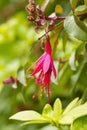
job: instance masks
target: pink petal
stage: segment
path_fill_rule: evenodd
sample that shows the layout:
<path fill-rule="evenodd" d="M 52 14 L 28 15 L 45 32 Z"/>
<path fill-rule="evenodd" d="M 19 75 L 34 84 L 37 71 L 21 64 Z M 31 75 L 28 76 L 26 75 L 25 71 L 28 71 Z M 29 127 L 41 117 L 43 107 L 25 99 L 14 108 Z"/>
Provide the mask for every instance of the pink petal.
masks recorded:
<path fill-rule="evenodd" d="M 51 61 L 51 58 L 49 54 L 48 54 L 45 59 L 43 63 L 43 69 L 44 75 L 49 69 Z"/>
<path fill-rule="evenodd" d="M 45 75 L 44 82 L 44 86 L 48 85 L 49 84 L 50 84 L 51 72 L 52 71 L 48 71 Z"/>
<path fill-rule="evenodd" d="M 48 88 L 48 103 L 50 103 L 50 94 L 51 90 L 50 89 L 50 81 L 51 75 L 51 71 L 48 71 L 45 75 L 44 84 L 44 88 L 45 88 L 47 84 Z"/>
<path fill-rule="evenodd" d="M 31 75 L 33 76 L 41 70 L 43 66 L 43 61 L 39 64 L 38 64 Z"/>
<path fill-rule="evenodd" d="M 36 84 L 41 85 L 42 84 L 42 80 L 38 77 L 37 79 L 36 77 Z"/>
<path fill-rule="evenodd" d="M 42 83 L 43 71 L 41 71 L 39 75 L 36 79 L 36 84 L 41 85 L 42 85 Z"/>
<path fill-rule="evenodd" d="M 46 52 L 37 60 L 37 64 L 35 69 L 32 74 L 32 76 L 39 72 L 42 68 L 43 64 L 43 62 L 47 54 Z"/>
<path fill-rule="evenodd" d="M 54 66 L 53 61 L 51 63 L 53 72 L 56 79 L 57 73 L 56 75 L 56 70 Z"/>
<path fill-rule="evenodd" d="M 45 58 L 47 54 L 46 52 L 37 60 L 37 64 L 45 59 Z"/>

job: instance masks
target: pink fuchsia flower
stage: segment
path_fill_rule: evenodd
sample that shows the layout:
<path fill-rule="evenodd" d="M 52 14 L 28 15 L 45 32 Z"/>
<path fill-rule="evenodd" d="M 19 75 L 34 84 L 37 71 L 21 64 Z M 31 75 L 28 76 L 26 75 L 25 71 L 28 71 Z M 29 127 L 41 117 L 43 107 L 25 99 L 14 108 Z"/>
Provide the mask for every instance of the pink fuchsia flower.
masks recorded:
<path fill-rule="evenodd" d="M 37 77 L 36 78 L 36 84 L 39 84 L 37 85 L 42 86 L 42 91 L 45 91 L 47 87 L 48 91 L 48 102 L 50 102 L 50 90 L 51 92 L 50 88 L 51 76 L 52 72 L 53 72 L 55 79 L 56 77 L 56 70 L 53 63 L 52 56 L 52 51 L 49 39 L 47 39 L 46 44 L 46 50 L 42 56 L 38 59 L 36 63 L 36 67 L 31 75 L 31 76 L 35 76 L 38 72 L 39 73 Z M 36 92 L 33 96 L 34 99 L 36 96 L 37 90 Z"/>

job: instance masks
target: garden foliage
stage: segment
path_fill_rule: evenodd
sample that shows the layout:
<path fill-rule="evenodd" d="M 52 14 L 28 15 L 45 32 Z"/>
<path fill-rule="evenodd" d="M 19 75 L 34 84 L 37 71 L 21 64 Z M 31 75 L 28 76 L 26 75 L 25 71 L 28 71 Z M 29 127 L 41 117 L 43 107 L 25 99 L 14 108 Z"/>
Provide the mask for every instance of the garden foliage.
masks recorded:
<path fill-rule="evenodd" d="M 1 130 L 32 130 L 52 130 L 87 130 L 87 77 L 87 15 L 87 0 L 34 0 L 23 0 L 19 1 L 15 0 L 0 1 L 0 105 L 0 124 Z M 8 120 L 11 119 L 19 120 L 22 122 L 12 120 Z M 20 124 L 24 124 L 21 127 Z"/>

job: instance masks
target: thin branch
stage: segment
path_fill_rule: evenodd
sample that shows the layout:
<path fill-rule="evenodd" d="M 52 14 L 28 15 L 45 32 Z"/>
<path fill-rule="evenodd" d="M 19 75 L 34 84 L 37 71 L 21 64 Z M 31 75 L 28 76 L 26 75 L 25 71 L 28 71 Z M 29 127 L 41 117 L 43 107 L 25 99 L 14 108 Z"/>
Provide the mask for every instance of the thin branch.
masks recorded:
<path fill-rule="evenodd" d="M 59 17 L 60 16 L 52 17 L 45 16 L 46 21 L 47 20 L 51 20 L 55 21 L 59 20 L 63 20 L 67 17 L 63 16 Z"/>
<path fill-rule="evenodd" d="M 59 26 L 59 29 L 61 24 L 62 26 L 63 20 L 57 24 L 47 31 L 46 33 L 48 33 L 54 29 Z M 42 36 L 37 39 L 40 40 L 47 34 L 43 34 Z"/>

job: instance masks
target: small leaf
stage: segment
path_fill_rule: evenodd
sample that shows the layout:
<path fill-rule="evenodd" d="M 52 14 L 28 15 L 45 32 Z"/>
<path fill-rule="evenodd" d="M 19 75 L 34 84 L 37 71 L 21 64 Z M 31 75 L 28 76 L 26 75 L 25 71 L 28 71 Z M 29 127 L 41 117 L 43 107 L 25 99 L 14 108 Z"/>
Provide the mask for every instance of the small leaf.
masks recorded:
<path fill-rule="evenodd" d="M 43 122 L 47 122 L 47 121 L 44 117 L 40 116 L 42 115 L 37 112 L 30 110 L 28 111 L 23 111 L 19 112 L 9 118 L 12 119 L 23 121 L 28 121 L 39 122 L 37 121 L 41 122 L 39 121 Z"/>
<path fill-rule="evenodd" d="M 42 116 L 43 116 L 47 118 L 48 120 L 52 120 L 53 116 L 53 111 L 51 105 L 47 104 L 46 104 L 44 108 L 43 107 Z"/>
<path fill-rule="evenodd" d="M 87 39 L 87 28 L 83 22 L 78 19 L 78 17 L 74 16 L 70 16 L 66 18 L 64 22 L 64 27 L 67 33 L 72 36 L 78 39 L 79 40 L 85 41 L 86 43 Z"/>
<path fill-rule="evenodd" d="M 78 0 L 70 0 L 70 3 L 73 10 L 74 10 L 78 2 Z"/>
<path fill-rule="evenodd" d="M 42 115 L 43 116 L 49 120 L 49 122 L 50 120 L 53 125 L 54 121 L 57 126 L 58 124 L 58 122 L 60 118 L 62 111 L 62 105 L 60 99 L 56 99 L 55 103 L 54 101 L 53 111 L 52 108 L 49 104 L 46 104 L 43 110 Z"/>
<path fill-rule="evenodd" d="M 69 60 L 69 64 L 72 70 L 76 70 L 76 61 L 75 63 L 76 57 L 76 52 L 73 52 Z"/>
<path fill-rule="evenodd" d="M 25 86 L 26 86 L 26 82 L 25 73 L 24 69 L 22 67 L 20 68 L 19 68 L 17 73 L 17 77 L 20 83 L 24 85 Z"/>
<path fill-rule="evenodd" d="M 56 99 L 56 101 L 54 103 L 53 109 L 54 107 L 53 111 L 54 109 L 54 115 L 53 113 L 55 121 L 57 124 L 61 116 L 62 112 L 62 104 L 60 100 L 61 99 Z"/>
<path fill-rule="evenodd" d="M 86 103 L 82 105 L 80 105 L 72 109 L 70 109 L 72 110 L 68 112 L 68 113 L 61 117 L 60 122 L 60 124 L 72 124 L 74 120 L 80 117 L 87 115 L 87 103 Z"/>
<path fill-rule="evenodd" d="M 55 9 L 55 13 L 60 14 L 64 13 L 63 12 L 63 9 L 61 5 L 56 5 Z"/>
<path fill-rule="evenodd" d="M 87 12 L 87 6 L 85 5 L 82 5 L 78 6 L 75 10 L 75 15 L 79 15 L 86 14 Z"/>

